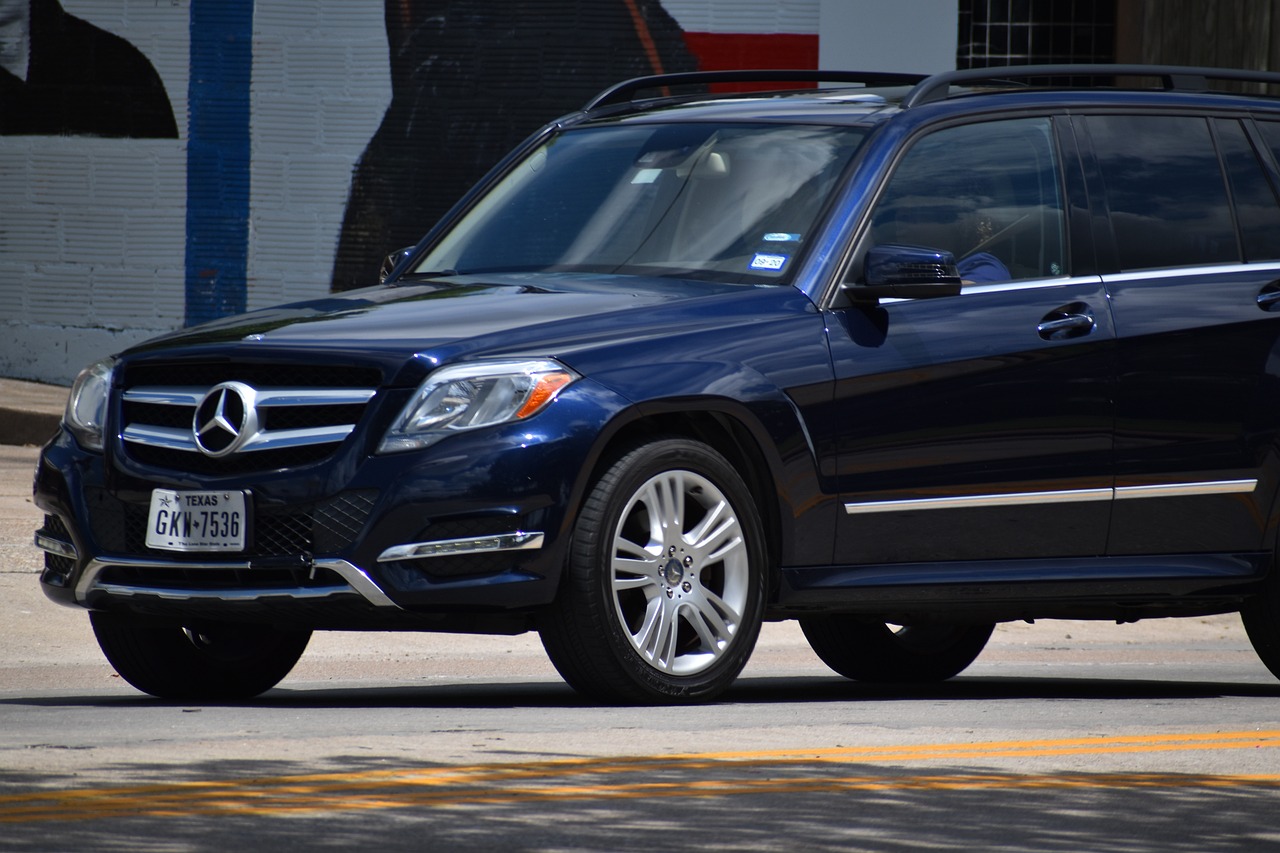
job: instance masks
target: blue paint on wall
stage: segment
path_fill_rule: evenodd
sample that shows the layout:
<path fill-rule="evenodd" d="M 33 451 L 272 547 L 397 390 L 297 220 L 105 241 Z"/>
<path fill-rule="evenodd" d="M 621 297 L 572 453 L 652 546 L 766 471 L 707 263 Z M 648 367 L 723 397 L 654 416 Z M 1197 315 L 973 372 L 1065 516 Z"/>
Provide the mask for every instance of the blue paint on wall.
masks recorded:
<path fill-rule="evenodd" d="M 250 194 L 250 86 L 252 75 L 252 37 L 254 0 L 192 0 L 190 18 L 189 121 L 188 125 L 185 314 L 187 326 L 245 311 L 247 296 L 248 227 Z"/>

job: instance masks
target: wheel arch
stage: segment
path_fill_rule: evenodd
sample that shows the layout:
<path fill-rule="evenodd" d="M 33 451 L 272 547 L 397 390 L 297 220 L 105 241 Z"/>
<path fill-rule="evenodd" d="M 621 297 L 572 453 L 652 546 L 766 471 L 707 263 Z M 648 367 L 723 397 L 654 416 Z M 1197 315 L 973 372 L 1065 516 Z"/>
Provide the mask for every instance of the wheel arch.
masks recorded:
<path fill-rule="evenodd" d="M 649 405 L 633 410 L 629 418 L 619 418 L 613 430 L 603 433 L 576 487 L 572 511 L 566 515 L 565 522 L 569 528 L 577 516 L 589 487 L 619 458 L 638 445 L 662 438 L 679 437 L 699 441 L 711 447 L 727 459 L 743 479 L 754 501 L 764 534 L 766 559 L 766 594 L 769 601 L 774 598 L 780 578 L 780 566 L 785 534 L 782 523 L 782 499 L 779 486 L 780 461 L 765 449 L 768 440 L 756 433 L 764 430 L 749 416 L 735 410 L 730 400 L 719 406 L 707 405 L 693 409 L 685 402 Z"/>

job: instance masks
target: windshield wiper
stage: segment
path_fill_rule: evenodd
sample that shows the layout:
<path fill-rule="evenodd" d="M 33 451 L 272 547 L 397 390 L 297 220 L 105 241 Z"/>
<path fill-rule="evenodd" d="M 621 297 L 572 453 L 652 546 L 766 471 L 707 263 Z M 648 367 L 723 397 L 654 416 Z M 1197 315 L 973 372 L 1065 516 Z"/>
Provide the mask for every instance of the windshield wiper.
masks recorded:
<path fill-rule="evenodd" d="M 396 281 L 416 281 L 457 276 L 461 273 L 454 269 L 445 269 L 447 270 L 429 271 L 414 271 L 408 272 L 400 276 Z"/>

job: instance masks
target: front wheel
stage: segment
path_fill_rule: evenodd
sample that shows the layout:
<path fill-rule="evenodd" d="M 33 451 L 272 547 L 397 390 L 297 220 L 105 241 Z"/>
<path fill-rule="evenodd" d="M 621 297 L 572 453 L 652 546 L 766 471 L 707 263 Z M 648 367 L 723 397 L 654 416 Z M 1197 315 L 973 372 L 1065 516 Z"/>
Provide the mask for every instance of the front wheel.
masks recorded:
<path fill-rule="evenodd" d="M 557 600 L 540 621 L 539 630 L 547 654 L 566 681 L 578 691 L 608 702 L 682 702 L 710 700 L 729 686 L 744 666 L 754 646 L 761 624 L 765 582 L 763 534 L 759 516 L 745 483 L 724 457 L 703 443 L 671 437 L 641 445 L 615 461 L 592 488 L 575 525 L 564 585 Z"/>
<path fill-rule="evenodd" d="M 221 701 L 249 698 L 267 691 L 285 677 L 303 653 L 309 641 L 311 631 L 278 629 L 272 626 L 224 623 L 207 623 L 189 626 L 156 625 L 120 614 L 90 612 L 91 624 L 103 653 L 122 678 L 141 691 L 163 699 Z"/>
<path fill-rule="evenodd" d="M 947 680 L 967 668 L 982 651 L 994 629 L 994 624 L 962 625 L 941 625 L 931 624 L 899 626 L 867 621 L 844 615 L 830 615 L 800 619 L 801 628 L 812 648 L 822 661 L 839 674 L 854 680 L 891 683 L 921 683 Z"/>

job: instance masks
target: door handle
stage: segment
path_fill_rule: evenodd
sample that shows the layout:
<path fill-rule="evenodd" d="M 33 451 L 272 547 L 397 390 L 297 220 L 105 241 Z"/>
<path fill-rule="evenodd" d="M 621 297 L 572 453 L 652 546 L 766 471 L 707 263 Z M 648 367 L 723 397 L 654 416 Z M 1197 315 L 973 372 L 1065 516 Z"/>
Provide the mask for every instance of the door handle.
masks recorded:
<path fill-rule="evenodd" d="M 1262 310 L 1270 312 L 1280 311 L 1280 280 L 1269 284 L 1261 290 L 1256 298 L 1256 303 Z"/>
<path fill-rule="evenodd" d="M 1047 341 L 1062 340 L 1079 337 L 1089 334 L 1096 325 L 1089 306 L 1082 303 L 1075 303 L 1055 310 L 1044 316 L 1037 326 L 1037 332 L 1041 338 Z"/>

